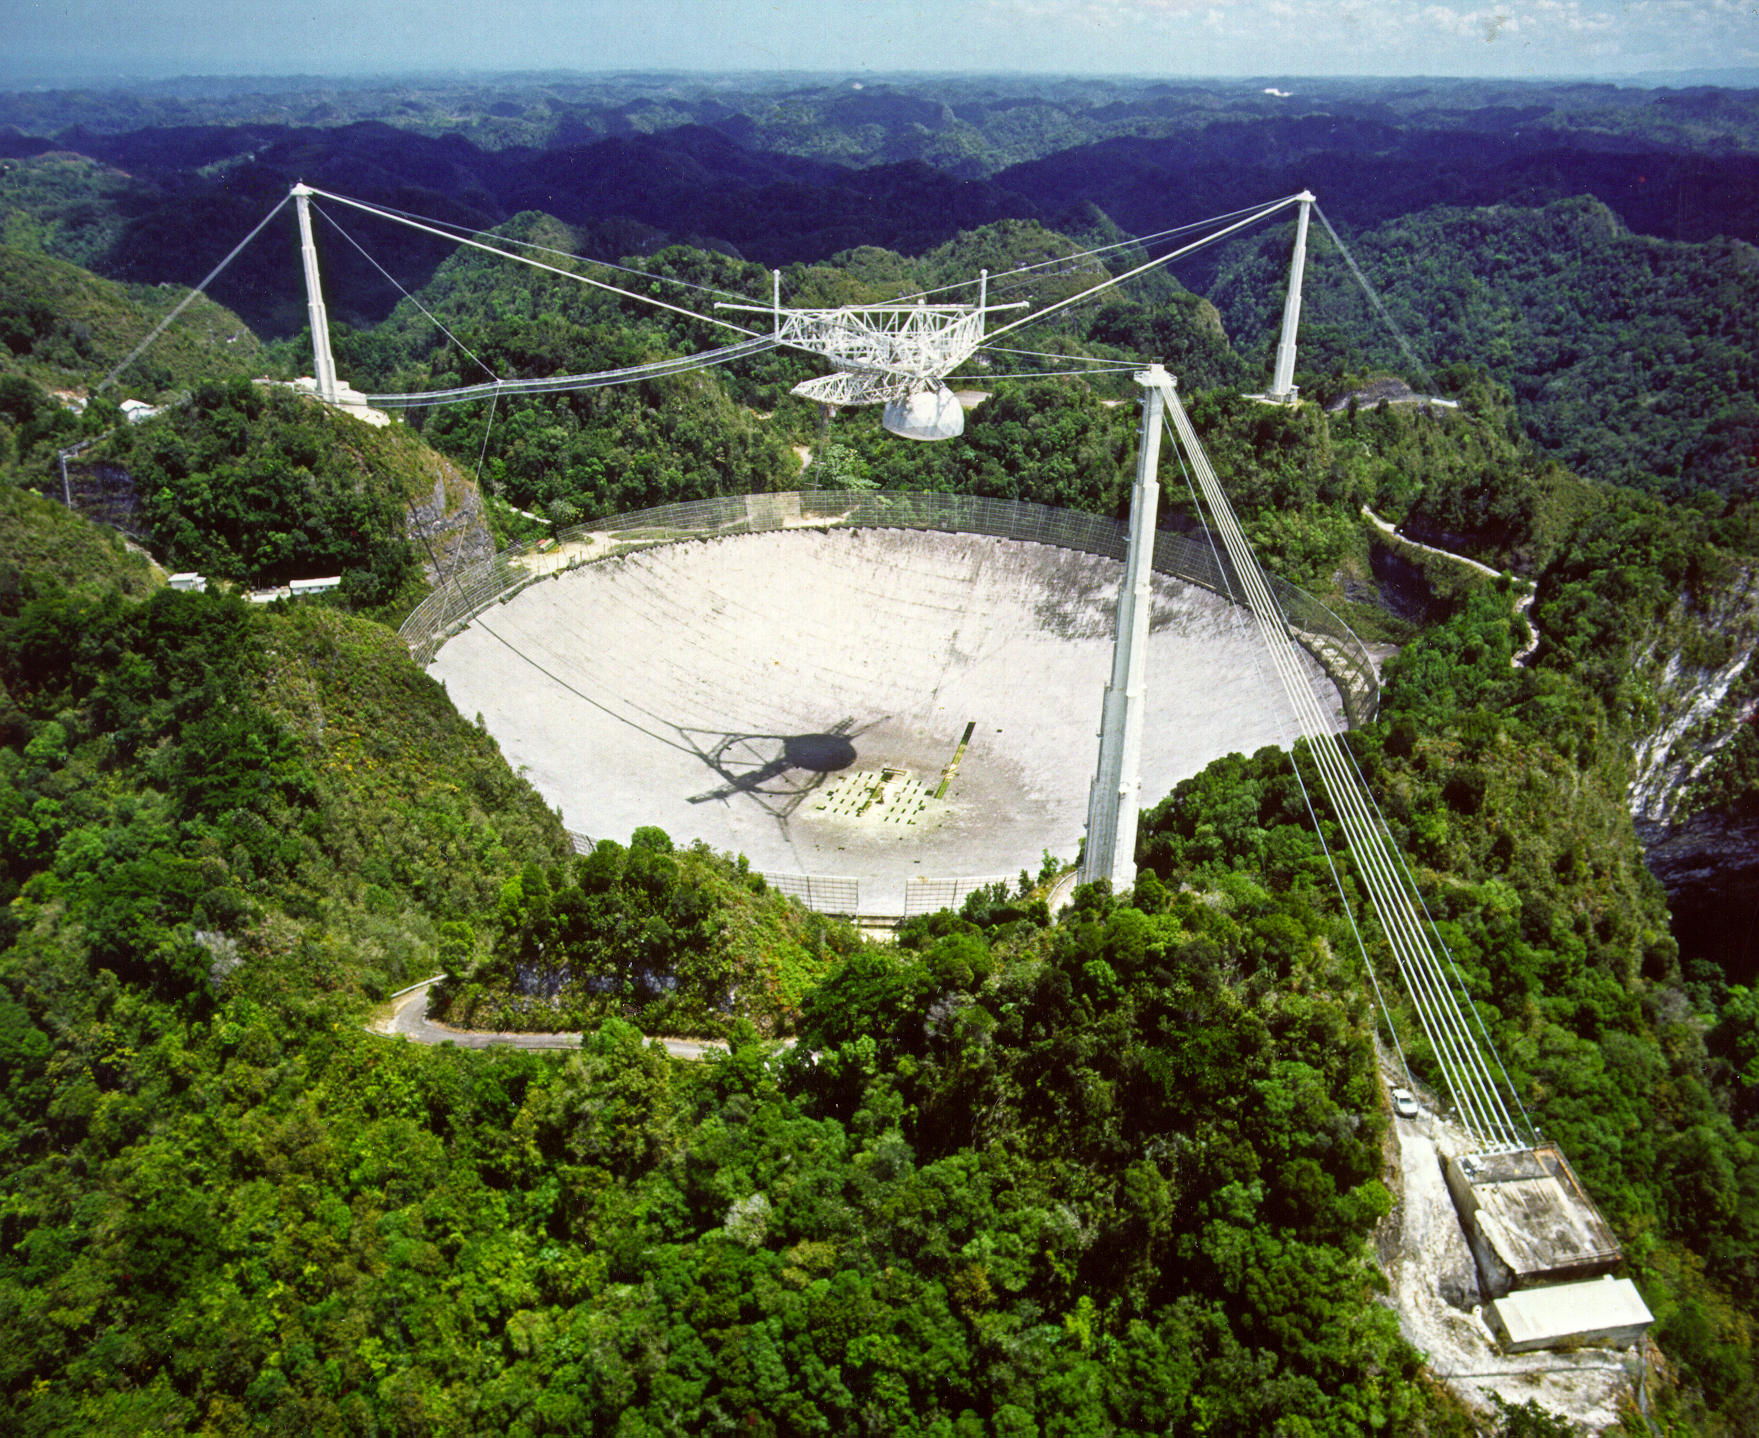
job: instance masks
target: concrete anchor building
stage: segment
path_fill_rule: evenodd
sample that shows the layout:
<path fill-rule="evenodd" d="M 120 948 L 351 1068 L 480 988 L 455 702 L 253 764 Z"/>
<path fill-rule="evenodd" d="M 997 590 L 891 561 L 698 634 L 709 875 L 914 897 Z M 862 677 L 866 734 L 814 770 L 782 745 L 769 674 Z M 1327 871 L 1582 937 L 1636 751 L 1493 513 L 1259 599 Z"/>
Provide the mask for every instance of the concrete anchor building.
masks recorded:
<path fill-rule="evenodd" d="M 1566 1346 L 1628 1348 L 1640 1342 L 1654 1319 L 1631 1280 L 1606 1276 L 1602 1279 L 1521 1291 L 1493 1300 L 1486 1310 L 1486 1320 L 1507 1352 L 1516 1354 Z"/>
<path fill-rule="evenodd" d="M 1530 1149 L 1461 1155 L 1447 1160 L 1446 1181 L 1489 1298 L 1484 1318 L 1509 1353 L 1519 1353 L 1570 1345 L 1626 1347 L 1640 1341 L 1653 1319 L 1633 1283 L 1610 1274 L 1622 1257 L 1619 1243 L 1583 1189 L 1560 1149 L 1546 1143 Z"/>
<path fill-rule="evenodd" d="M 1531 1149 L 1461 1155 L 1449 1160 L 1445 1169 L 1448 1186 L 1488 1292 L 1498 1297 L 1543 1283 L 1597 1277 L 1614 1267 L 1622 1254 L 1618 1242 L 1592 1204 L 1560 1150 L 1552 1144 Z"/>

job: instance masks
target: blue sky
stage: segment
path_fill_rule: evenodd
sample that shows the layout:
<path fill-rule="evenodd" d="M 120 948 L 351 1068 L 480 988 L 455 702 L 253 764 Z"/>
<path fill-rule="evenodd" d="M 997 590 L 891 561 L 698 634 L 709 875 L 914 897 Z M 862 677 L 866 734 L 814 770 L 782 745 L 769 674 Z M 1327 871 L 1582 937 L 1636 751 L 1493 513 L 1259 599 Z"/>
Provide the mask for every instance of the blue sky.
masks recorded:
<path fill-rule="evenodd" d="M 1042 72 L 1193 76 L 1386 74 L 1521 77 L 1759 67 L 1759 0 L 1512 0 L 1484 5 L 1422 3 L 1418 0 L 940 0 L 554 0 L 0 0 L 0 77 L 6 81 L 190 74 L 349 74 L 447 70 L 578 69 Z"/>

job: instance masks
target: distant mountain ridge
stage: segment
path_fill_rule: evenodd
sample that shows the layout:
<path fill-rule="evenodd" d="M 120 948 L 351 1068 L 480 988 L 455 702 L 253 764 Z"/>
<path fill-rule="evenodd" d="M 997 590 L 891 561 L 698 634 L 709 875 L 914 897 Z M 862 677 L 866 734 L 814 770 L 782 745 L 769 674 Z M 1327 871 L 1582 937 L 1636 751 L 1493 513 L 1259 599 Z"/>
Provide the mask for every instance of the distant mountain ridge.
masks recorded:
<path fill-rule="evenodd" d="M 1311 187 L 1337 222 L 1354 231 L 1440 204 L 1537 206 L 1584 193 L 1603 201 L 1633 230 L 1670 239 L 1759 238 L 1759 105 L 1732 91 L 1657 95 L 1637 109 L 1609 87 L 1576 87 L 1575 125 L 1562 125 L 1555 93 L 1494 89 L 1479 108 L 1440 86 L 1410 96 L 1383 89 L 1291 114 L 1263 113 L 1278 101 L 1237 89 L 1165 88 L 1102 104 L 1002 93 L 940 100 L 888 90 L 770 96 L 767 109 L 691 99 L 648 99 L 644 134 L 628 104 L 618 134 L 588 125 L 549 127 L 547 142 L 488 145 L 456 132 L 433 135 L 383 119 L 341 124 L 287 124 L 264 119 L 114 131 L 92 123 L 62 128 L 52 142 L 123 172 L 87 198 L 59 183 L 46 201 L 30 177 L 49 162 L 46 136 L 24 132 L 19 96 L 0 98 L 0 203 L 30 215 L 53 203 L 116 237 L 99 252 L 57 252 L 116 279 L 193 283 L 299 179 L 346 194 L 484 228 L 535 208 L 602 234 L 595 254 L 608 259 L 678 240 L 725 250 L 768 266 L 825 259 L 862 243 L 920 253 L 980 225 L 1005 218 L 1039 220 L 1061 231 L 1146 233 Z M 296 273 L 251 252 L 221 281 L 216 295 L 266 336 L 295 332 L 304 323 Z M 400 296 L 351 246 L 322 238 L 338 316 L 376 323 Z M 438 240 L 368 229 L 361 240 L 406 290 L 424 284 L 447 251 Z M 1090 138 L 1108 110 L 1121 107 L 1130 128 L 1162 131 Z M 996 169 L 998 138 L 1007 133 L 1029 158 Z M 1180 275 L 1190 288 L 1207 289 L 1215 261 L 1201 260 Z M 844 143 L 858 130 L 871 133 L 864 149 Z"/>

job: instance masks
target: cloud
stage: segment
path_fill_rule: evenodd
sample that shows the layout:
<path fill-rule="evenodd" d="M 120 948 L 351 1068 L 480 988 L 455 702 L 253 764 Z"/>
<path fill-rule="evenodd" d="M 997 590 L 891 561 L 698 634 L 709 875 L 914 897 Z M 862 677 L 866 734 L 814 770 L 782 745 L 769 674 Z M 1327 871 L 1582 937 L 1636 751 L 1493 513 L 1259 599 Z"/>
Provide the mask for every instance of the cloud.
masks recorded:
<path fill-rule="evenodd" d="M 1211 21 L 1226 10 L 1259 5 L 1265 0 L 984 0 L 984 7 L 992 17 L 1011 22 L 1023 20 L 1042 22 L 1122 26 L 1145 21 L 1163 22 L 1190 19 Z"/>
<path fill-rule="evenodd" d="M 1459 12 L 1448 6 L 1432 6 L 1423 12 L 1426 19 L 1444 33 L 1462 37 L 1479 38 L 1492 42 L 1505 32 L 1511 35 L 1518 33 L 1522 26 L 1521 18 L 1505 10 Z"/>

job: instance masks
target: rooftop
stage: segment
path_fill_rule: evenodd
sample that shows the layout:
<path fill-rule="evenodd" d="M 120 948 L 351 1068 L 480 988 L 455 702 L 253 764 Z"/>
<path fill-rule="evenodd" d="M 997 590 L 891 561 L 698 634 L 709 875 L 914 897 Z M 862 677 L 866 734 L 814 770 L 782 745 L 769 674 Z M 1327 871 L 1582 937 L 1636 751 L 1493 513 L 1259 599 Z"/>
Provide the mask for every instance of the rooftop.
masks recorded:
<path fill-rule="evenodd" d="M 1654 1319 L 1632 1281 L 1608 1277 L 1596 1280 L 1523 1290 L 1491 1302 L 1487 1316 L 1510 1352 L 1522 1352 L 1566 1344 L 1626 1346 L 1638 1340 Z"/>
<path fill-rule="evenodd" d="M 1621 1247 L 1557 1147 L 1549 1145 L 1511 1152 L 1465 1155 L 1448 1162 L 1449 1186 L 1491 1292 L 1528 1287 L 1549 1277 L 1596 1275 L 1619 1260 Z"/>

